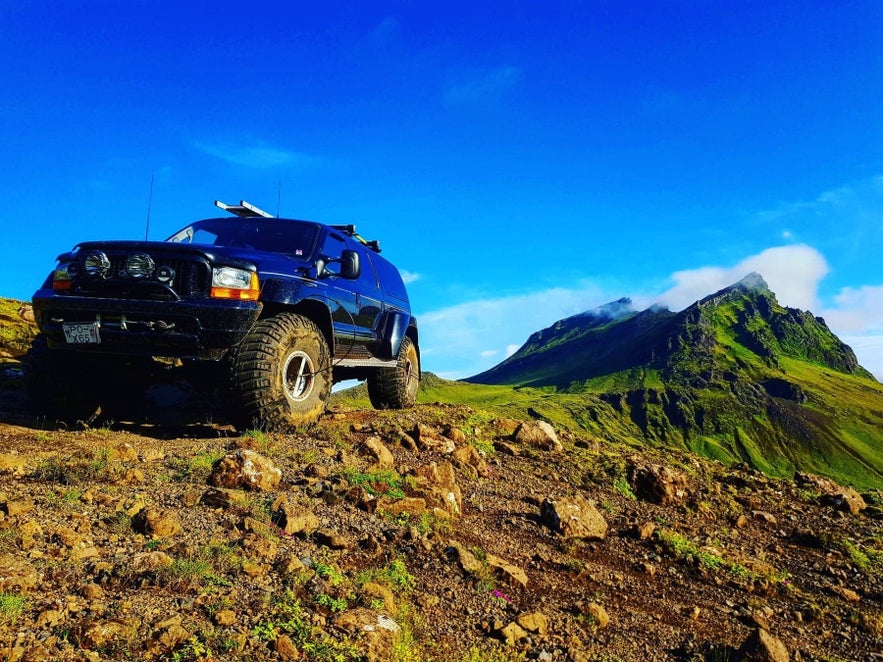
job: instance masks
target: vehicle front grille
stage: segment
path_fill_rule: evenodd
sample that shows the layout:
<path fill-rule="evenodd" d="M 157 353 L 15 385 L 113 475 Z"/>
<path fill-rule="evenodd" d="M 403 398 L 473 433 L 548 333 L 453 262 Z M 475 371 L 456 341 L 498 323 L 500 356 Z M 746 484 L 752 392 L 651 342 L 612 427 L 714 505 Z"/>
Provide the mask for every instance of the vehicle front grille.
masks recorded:
<path fill-rule="evenodd" d="M 82 269 L 79 275 L 74 278 L 72 293 L 82 296 L 88 296 L 161 301 L 173 301 L 203 294 L 208 294 L 210 268 L 207 262 L 197 259 L 182 259 L 178 256 L 169 258 L 153 255 L 157 269 L 163 266 L 170 267 L 174 272 L 174 277 L 169 283 L 162 283 L 155 276 L 147 278 L 133 278 L 125 273 L 125 263 L 132 251 L 122 253 L 107 253 L 111 266 L 105 277 L 89 277 Z"/>

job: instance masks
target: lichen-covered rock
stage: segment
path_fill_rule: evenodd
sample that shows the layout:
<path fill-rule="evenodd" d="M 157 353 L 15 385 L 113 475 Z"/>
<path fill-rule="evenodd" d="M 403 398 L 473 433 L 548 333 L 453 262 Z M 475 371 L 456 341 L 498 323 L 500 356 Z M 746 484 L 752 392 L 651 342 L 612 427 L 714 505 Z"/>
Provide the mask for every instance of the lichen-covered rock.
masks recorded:
<path fill-rule="evenodd" d="M 238 488 L 250 490 L 267 491 L 274 490 L 280 483 L 282 474 L 280 469 L 275 466 L 271 460 L 251 450 L 237 450 L 226 455 L 215 462 L 208 480 L 209 485 L 222 488 Z"/>

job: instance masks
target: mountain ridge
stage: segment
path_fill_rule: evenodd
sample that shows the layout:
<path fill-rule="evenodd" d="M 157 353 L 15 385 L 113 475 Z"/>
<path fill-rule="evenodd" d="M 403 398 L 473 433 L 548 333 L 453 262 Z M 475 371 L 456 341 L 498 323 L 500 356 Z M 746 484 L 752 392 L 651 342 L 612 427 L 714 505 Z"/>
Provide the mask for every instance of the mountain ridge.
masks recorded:
<path fill-rule="evenodd" d="M 702 298 L 678 313 L 654 307 L 641 311 L 618 309 L 621 314 L 611 320 L 588 313 L 570 317 L 531 335 L 520 349 L 497 366 L 463 381 L 516 387 L 549 388 L 558 393 L 584 393 L 588 412 L 599 412 L 602 402 L 612 407 L 644 442 L 686 448 L 723 461 L 744 461 L 771 474 L 784 475 L 799 469 L 809 469 L 865 484 L 883 479 L 883 452 L 878 431 L 883 427 L 883 386 L 859 364 L 853 351 L 811 312 L 781 306 L 761 275 L 752 272 L 736 283 Z"/>

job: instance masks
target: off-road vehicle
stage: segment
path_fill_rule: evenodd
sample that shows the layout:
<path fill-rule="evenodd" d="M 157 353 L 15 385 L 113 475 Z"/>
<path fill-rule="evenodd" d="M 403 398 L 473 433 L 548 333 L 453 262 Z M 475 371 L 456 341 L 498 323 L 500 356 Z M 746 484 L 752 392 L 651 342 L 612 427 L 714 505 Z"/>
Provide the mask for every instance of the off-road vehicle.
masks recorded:
<path fill-rule="evenodd" d="M 162 241 L 93 241 L 81 243 L 57 258 L 57 265 L 33 296 L 34 313 L 40 332 L 29 353 L 25 383 L 36 414 L 62 421 L 90 420 L 98 412 L 137 401 L 158 366 L 222 382 L 229 397 L 227 416 L 238 429 L 279 429 L 311 422 L 321 416 L 333 382 L 351 379 L 366 380 L 371 404 L 378 408 L 406 408 L 415 403 L 420 374 L 418 331 L 403 281 L 397 269 L 381 256 L 378 242 L 361 239 L 354 226 L 326 225 L 318 222 L 276 218 L 249 204 L 229 205 L 216 201 L 216 205 L 234 215 L 196 221 Z"/>

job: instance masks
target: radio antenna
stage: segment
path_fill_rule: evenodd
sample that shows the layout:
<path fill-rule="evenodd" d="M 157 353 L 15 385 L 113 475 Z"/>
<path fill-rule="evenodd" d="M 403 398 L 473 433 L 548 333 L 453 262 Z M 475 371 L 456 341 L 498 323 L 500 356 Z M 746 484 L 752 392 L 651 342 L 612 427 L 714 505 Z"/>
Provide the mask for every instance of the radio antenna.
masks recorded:
<path fill-rule="evenodd" d="M 278 181 L 277 196 L 277 218 L 280 218 L 281 202 L 281 191 L 282 185 L 281 180 Z"/>
<path fill-rule="evenodd" d="M 145 235 L 145 241 L 149 240 L 148 239 L 150 221 L 152 201 L 152 197 L 154 182 L 154 174 L 152 174 L 150 184 L 148 204 L 146 224 Z"/>

